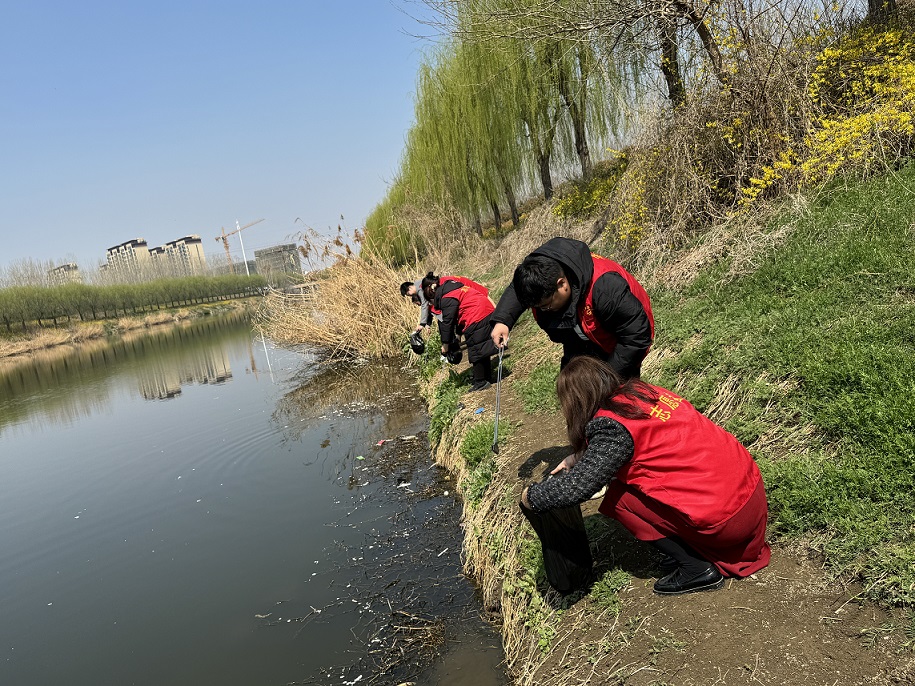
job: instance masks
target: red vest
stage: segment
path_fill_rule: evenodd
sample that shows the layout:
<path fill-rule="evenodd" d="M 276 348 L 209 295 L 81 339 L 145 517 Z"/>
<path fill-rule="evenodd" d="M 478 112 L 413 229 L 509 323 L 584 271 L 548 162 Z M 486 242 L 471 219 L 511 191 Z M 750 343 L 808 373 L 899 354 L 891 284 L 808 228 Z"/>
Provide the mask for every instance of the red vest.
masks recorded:
<path fill-rule="evenodd" d="M 488 297 L 488 289 L 484 286 L 466 277 L 458 276 L 440 276 L 440 285 L 445 283 L 447 281 L 457 281 L 465 285 L 479 291 Z"/>
<path fill-rule="evenodd" d="M 609 272 L 617 273 L 625 279 L 632 293 L 642 305 L 648 317 L 652 339 L 654 335 L 654 321 L 649 297 L 640 283 L 619 264 L 607 258 L 591 253 L 594 266 L 593 275 L 584 298 L 580 299 L 578 310 L 578 320 L 583 331 L 591 340 L 608 354 L 612 354 L 617 342 L 615 334 L 603 327 L 594 315 L 593 308 L 593 288 L 599 277 Z"/>
<path fill-rule="evenodd" d="M 440 276 L 439 281 L 439 287 L 440 287 L 449 281 L 456 281 L 462 283 L 464 286 L 469 287 L 481 292 L 488 300 L 488 289 L 484 286 L 466 277 L 446 275 L 448 276 Z M 434 315 L 441 315 L 441 310 L 436 310 L 431 300 L 429 303 L 430 309 Z"/>
<path fill-rule="evenodd" d="M 602 409 L 594 415 L 609 417 L 621 423 L 631 434 L 634 444 L 634 457 L 617 472 L 616 478 L 647 496 L 672 508 L 683 515 L 699 531 L 711 529 L 726 521 L 745 505 L 761 480 L 759 469 L 744 446 L 732 435 L 700 413 L 686 400 L 663 388 L 653 387 L 660 398 L 654 405 L 638 401 L 638 405 L 650 415 L 644 419 L 628 419 Z M 605 502 L 600 509 L 606 514 L 612 510 L 612 506 Z"/>
<path fill-rule="evenodd" d="M 469 285 L 465 285 L 461 287 L 443 295 L 442 298 L 454 298 L 458 300 L 458 318 L 457 327 L 458 331 L 464 331 L 470 326 L 482 320 L 492 313 L 495 309 L 488 297 L 488 290 L 481 286 L 482 291 Z"/>

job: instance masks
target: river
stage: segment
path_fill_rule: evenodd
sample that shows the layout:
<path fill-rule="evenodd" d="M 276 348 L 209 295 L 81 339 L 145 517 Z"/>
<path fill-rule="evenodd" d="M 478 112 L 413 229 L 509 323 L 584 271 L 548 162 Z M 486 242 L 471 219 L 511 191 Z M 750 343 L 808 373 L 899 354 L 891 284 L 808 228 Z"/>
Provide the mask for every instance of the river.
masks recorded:
<path fill-rule="evenodd" d="M 474 588 L 461 573 L 460 504 L 448 475 L 431 462 L 425 436 L 427 419 L 409 373 L 396 364 L 320 365 L 311 352 L 283 349 L 256 337 L 244 317 L 223 315 L 156 329 L 0 364 L 0 684 L 94 686 L 103 684 L 170 685 L 399 684 L 504 685 L 498 636 L 482 620 Z"/>

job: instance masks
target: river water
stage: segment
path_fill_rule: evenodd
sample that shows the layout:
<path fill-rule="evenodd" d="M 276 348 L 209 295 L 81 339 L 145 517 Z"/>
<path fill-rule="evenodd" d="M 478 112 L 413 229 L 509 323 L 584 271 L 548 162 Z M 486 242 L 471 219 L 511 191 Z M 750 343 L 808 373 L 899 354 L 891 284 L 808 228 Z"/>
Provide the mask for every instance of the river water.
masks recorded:
<path fill-rule="evenodd" d="M 102 684 L 171 685 L 396 684 L 503 685 L 497 636 L 482 620 L 472 585 L 460 574 L 460 505 L 447 474 L 432 463 L 425 438 L 426 418 L 409 373 L 392 364 L 326 366 L 307 351 L 285 350 L 255 337 L 245 318 L 228 316 L 203 319 L 0 365 L 0 684 L 94 686 Z"/>

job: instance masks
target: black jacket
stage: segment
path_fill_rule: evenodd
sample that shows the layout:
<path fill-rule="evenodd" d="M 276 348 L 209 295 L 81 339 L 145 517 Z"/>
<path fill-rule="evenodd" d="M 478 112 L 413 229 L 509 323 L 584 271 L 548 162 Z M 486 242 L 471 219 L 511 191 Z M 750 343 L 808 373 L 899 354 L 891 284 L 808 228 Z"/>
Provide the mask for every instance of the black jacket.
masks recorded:
<path fill-rule="evenodd" d="M 576 355 L 591 355 L 605 360 L 618 372 L 626 378 L 639 375 L 641 362 L 652 342 L 651 328 L 648 316 L 640 302 L 631 292 L 625 279 L 619 274 L 607 273 L 599 278 L 593 288 L 594 313 L 601 325 L 616 336 L 617 343 L 613 353 L 609 354 L 586 337 L 579 324 L 578 305 L 590 286 L 593 274 L 593 261 L 588 245 L 581 241 L 558 237 L 550 240 L 531 253 L 552 258 L 559 262 L 569 282 L 572 293 L 568 306 L 561 312 L 537 311 L 538 323 L 553 341 L 564 345 L 562 367 Z M 513 285 L 509 285 L 503 294 L 491 318 L 493 322 L 503 323 L 511 329 L 525 309 L 517 298 Z"/>
<path fill-rule="evenodd" d="M 468 360 L 472 363 L 499 353 L 490 337 L 491 328 L 490 315 L 479 321 L 473 323 L 465 330 L 461 330 L 459 324 L 459 301 L 455 298 L 444 298 L 446 294 L 463 287 L 462 283 L 455 281 L 449 281 L 437 287 L 433 300 L 434 307 L 442 312 L 439 324 L 440 337 L 443 346 L 448 346 L 451 351 L 458 350 L 461 336 L 465 337 L 468 354 Z"/>

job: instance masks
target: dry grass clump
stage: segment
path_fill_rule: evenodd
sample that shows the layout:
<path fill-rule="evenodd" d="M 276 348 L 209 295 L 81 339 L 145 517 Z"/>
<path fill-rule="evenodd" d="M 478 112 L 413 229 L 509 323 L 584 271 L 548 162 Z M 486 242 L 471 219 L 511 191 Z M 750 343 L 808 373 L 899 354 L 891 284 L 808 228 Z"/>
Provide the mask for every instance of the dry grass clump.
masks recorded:
<path fill-rule="evenodd" d="M 167 312 L 159 312 L 151 314 L 145 316 L 142 321 L 143 325 L 148 328 L 154 326 L 167 323 L 173 323 L 177 320 L 174 315 Z"/>
<path fill-rule="evenodd" d="M 789 238 L 798 221 L 804 216 L 809 200 L 806 196 L 796 195 L 789 198 L 795 221 L 772 224 L 768 221 L 774 209 L 771 205 L 757 207 L 747 213 L 735 216 L 711 227 L 697 238 L 691 247 L 674 250 L 660 231 L 650 233 L 641 244 L 637 259 L 639 281 L 650 290 L 661 287 L 677 290 L 688 285 L 704 269 L 725 259 L 729 261 L 729 269 L 722 277 L 722 282 L 752 273 L 765 258 L 770 255 Z"/>
<path fill-rule="evenodd" d="M 144 327 L 143 320 L 133 317 L 121 317 L 117 319 L 115 326 L 116 330 L 120 332 L 125 332 Z"/>
<path fill-rule="evenodd" d="M 295 295 L 271 291 L 257 317 L 257 324 L 268 337 L 281 342 L 293 344 L 306 343 L 326 349 L 331 359 L 357 356 L 386 357 L 402 353 L 408 332 L 414 328 L 418 315 L 418 309 L 398 292 L 400 283 L 412 278 L 376 260 L 350 258 L 341 260 L 321 273 L 311 292 Z"/>
<path fill-rule="evenodd" d="M 72 327 L 70 331 L 70 338 L 72 342 L 80 342 L 103 337 L 107 334 L 104 325 L 97 322 L 90 322 Z"/>
<path fill-rule="evenodd" d="M 72 326 L 67 330 L 59 329 L 43 330 L 27 338 L 18 338 L 0 341 L 0 357 L 13 357 L 19 355 L 24 355 L 65 345 L 83 342 L 103 337 L 107 334 L 104 327 L 101 323 L 94 322 Z"/>
<path fill-rule="evenodd" d="M 69 331 L 55 330 L 42 331 L 26 339 L 19 338 L 8 340 L 0 341 L 0 357 L 7 357 L 25 354 L 65 344 L 71 342 L 71 335 Z"/>

